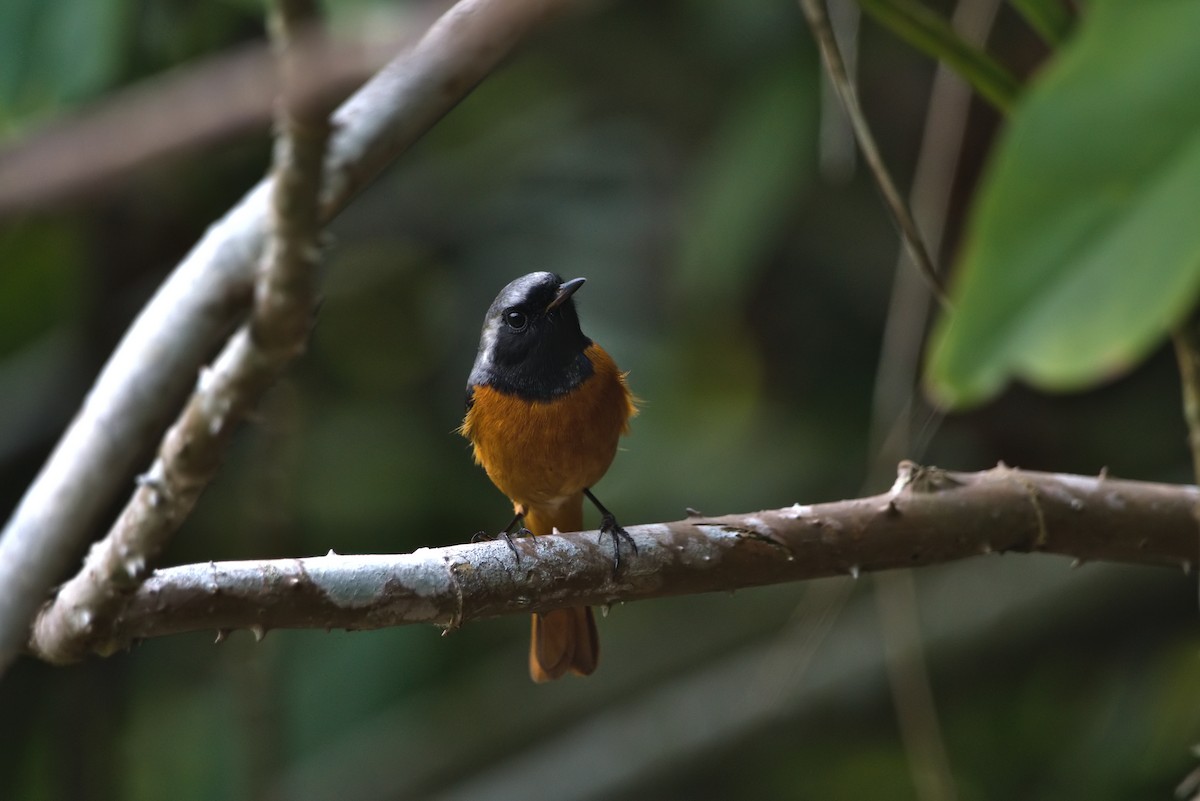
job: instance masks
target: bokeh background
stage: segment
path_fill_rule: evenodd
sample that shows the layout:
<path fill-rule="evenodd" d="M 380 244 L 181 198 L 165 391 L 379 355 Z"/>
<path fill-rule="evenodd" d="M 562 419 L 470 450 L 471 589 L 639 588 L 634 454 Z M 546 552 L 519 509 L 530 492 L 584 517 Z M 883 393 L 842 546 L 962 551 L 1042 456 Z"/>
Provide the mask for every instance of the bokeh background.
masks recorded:
<path fill-rule="evenodd" d="M 712 515 L 842 498 L 886 488 L 872 474 L 871 403 L 898 243 L 869 179 L 846 155 L 844 133 L 820 133 L 829 120 L 815 50 L 796 5 L 785 0 L 618 3 L 558 23 L 537 37 L 365 193 L 333 225 L 321 309 L 309 351 L 267 400 L 163 563 L 345 552 L 395 552 L 459 542 L 507 523 L 510 511 L 455 433 L 483 312 L 502 284 L 541 268 L 590 279 L 578 297 L 585 330 L 616 356 L 645 405 L 599 493 L 627 524 L 679 518 L 690 505 Z M 527 619 L 475 623 L 448 636 L 421 626 L 377 632 L 273 632 L 260 644 L 241 631 L 217 647 L 207 635 L 174 636 L 68 669 L 22 661 L 0 682 L 0 798 L 31 799 L 939 798 L 928 778 L 943 751 L 960 799 L 1166 798 L 1195 764 L 1189 748 L 1199 737 L 1195 579 L 1160 570 L 1094 565 L 1050 557 L 994 556 L 915 573 L 916 615 L 881 623 L 872 577 L 622 605 L 600 620 L 603 660 L 594 677 L 534 687 L 526 676 Z M 252 126 L 142 166 L 85 193 L 0 219 L 0 509 L 14 506 L 132 317 L 191 244 L 267 169 L 269 130 Z M 0 8 L 0 128 L 12 142 L 143 79 L 264 36 L 255 2 L 162 3 L 139 0 L 7 0 Z M 919 415 L 911 457 L 959 470 L 1008 465 L 1168 481 L 1191 480 L 1174 363 L 1163 351 L 1131 373 L 1084 395 L 1051 398 L 1017 387 L 983 409 L 946 418 Z M 905 187 L 913 172 L 934 65 L 868 21 L 860 37 L 860 91 L 886 158 Z M 971 108 L 943 251 L 950 257 L 1000 120 L 978 100 Z M 895 706 L 891 687 L 923 672 L 908 659 L 889 674 L 883 646 L 897 625 L 917 626 L 941 732 Z M 1022 75 L 1032 75 L 1049 54 L 1008 8 L 1000 8 L 989 48 Z M 336 22 L 351 23 L 390 4 L 360 0 L 328 9 Z"/>

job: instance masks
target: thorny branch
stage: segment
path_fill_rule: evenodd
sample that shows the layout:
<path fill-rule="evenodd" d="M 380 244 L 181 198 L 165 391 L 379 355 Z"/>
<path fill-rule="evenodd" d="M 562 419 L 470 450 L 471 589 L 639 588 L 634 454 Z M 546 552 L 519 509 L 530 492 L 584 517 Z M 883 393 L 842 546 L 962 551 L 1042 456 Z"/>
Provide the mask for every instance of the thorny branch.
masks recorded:
<path fill-rule="evenodd" d="M 723 517 L 693 517 L 675 522 L 629 527 L 639 551 L 614 578 L 608 541 L 586 532 L 518 540 L 527 557 L 516 563 L 503 541 L 420 550 L 404 555 L 329 556 L 298 559 L 194 564 L 156 571 L 137 591 L 107 636 L 82 641 L 80 650 L 107 654 L 140 639 L 190 631 L 248 629 L 260 637 L 274 628 L 370 629 L 426 622 L 450 628 L 482 618 L 583 604 L 598 605 L 942 563 L 986 554 L 1037 552 L 1070 555 L 1080 562 L 1098 560 L 1190 568 L 1197 560 L 1195 506 L 1199 488 L 1083 476 L 1019 471 L 1002 466 L 981 473 L 951 473 L 904 462 L 893 490 L 879 496 Z M 53 659 L 36 635 L 29 647 L 40 657 Z"/>

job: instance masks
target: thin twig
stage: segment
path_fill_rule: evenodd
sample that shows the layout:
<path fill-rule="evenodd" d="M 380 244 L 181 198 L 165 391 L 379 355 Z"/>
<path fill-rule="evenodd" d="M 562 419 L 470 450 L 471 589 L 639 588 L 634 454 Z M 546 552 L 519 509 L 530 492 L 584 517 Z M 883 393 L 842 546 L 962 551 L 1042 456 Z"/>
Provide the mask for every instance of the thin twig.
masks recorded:
<path fill-rule="evenodd" d="M 842 100 L 864 158 L 884 199 L 884 204 L 890 213 L 917 268 L 928 284 L 931 291 L 943 306 L 950 306 L 946 290 L 922 237 L 906 205 L 887 170 L 859 103 L 857 93 L 846 72 L 822 0 L 799 0 L 799 4 L 809 23 L 832 82 Z"/>
<path fill-rule="evenodd" d="M 320 255 L 320 201 L 325 151 L 330 132 L 329 109 L 294 91 L 293 76 L 315 66 L 298 61 L 293 42 L 299 27 L 316 14 L 308 0 L 278 0 L 271 5 L 271 30 L 280 67 L 280 90 L 272 184 L 270 234 L 255 289 L 251 320 L 238 330 L 217 359 L 160 445 L 156 460 L 106 537 L 92 547 L 81 571 L 65 585 L 34 622 L 34 634 L 54 661 L 70 661 L 81 653 L 80 641 L 103 635 L 215 475 L 237 427 L 295 356 L 302 351 L 310 324 L 315 292 L 314 278 Z"/>
<path fill-rule="evenodd" d="M 1177 359 L 1180 374 L 1183 414 L 1188 430 L 1188 444 L 1192 459 L 1194 476 L 1200 481 L 1200 309 L 1194 310 L 1191 316 L 1172 331 L 1172 340 Z M 1200 523 L 1200 502 L 1192 511 Z M 1200 552 L 1200 532 L 1198 532 L 1198 552 Z"/>
<path fill-rule="evenodd" d="M 524 556 L 518 565 L 504 541 L 421 550 L 406 555 L 354 556 L 198 564 L 156 571 L 138 590 L 113 628 L 79 644 L 96 653 L 111 653 L 135 640 L 188 631 L 250 629 L 259 636 L 274 628 L 332 628 L 369 629 L 419 623 L 452 627 L 483 618 L 579 605 L 598 605 L 942 563 L 987 554 L 1034 552 L 1065 554 L 1085 561 L 1111 561 L 1191 569 L 1195 561 L 1196 522 L 1191 511 L 1200 494 L 1197 487 L 1020 471 L 1002 466 L 982 473 L 952 473 L 903 463 L 895 487 L 883 495 L 811 506 L 796 506 L 756 513 L 629 527 L 639 552 L 614 578 L 608 539 L 591 532 L 518 540 Z M 57 659 L 36 634 L 30 648 L 42 658 Z"/>
<path fill-rule="evenodd" d="M 1192 458 L 1194 474 L 1200 482 L 1200 312 L 1197 312 L 1172 332 L 1172 339 L 1180 373 L 1182 393 L 1183 413 L 1188 430 L 1188 443 Z"/>
<path fill-rule="evenodd" d="M 250 304 L 254 273 L 266 237 L 270 184 L 266 179 L 206 233 L 138 317 L 99 376 L 82 409 L 17 507 L 0 537 L 0 673 L 18 655 L 28 636 L 28 624 L 53 582 L 60 580 L 74 556 L 102 524 L 103 511 L 126 485 L 146 444 L 157 439 L 215 346 L 229 334 Z M 337 110 L 334 116 L 335 131 L 325 166 L 323 219 L 327 221 L 385 167 L 415 142 L 523 40 L 556 13 L 592 4 L 586 0 L 463 0 L 438 20 L 411 49 L 398 57 Z"/>
<path fill-rule="evenodd" d="M 929 678 L 918 612 L 915 579 L 910 570 L 881 573 L 874 582 L 876 604 L 880 617 L 886 664 L 899 728 L 917 797 L 923 801 L 951 801 L 958 796 Z M 897 256 L 891 296 L 873 394 L 871 436 L 873 465 L 868 469 L 875 486 L 882 482 L 881 471 L 901 458 L 922 458 L 921 447 L 912 448 L 913 411 L 926 408 L 917 399 L 918 370 L 927 326 L 929 295 L 908 264 L 904 248 Z M 971 97 L 970 87 L 942 63 L 934 75 L 909 203 L 936 251 L 942 242 L 954 178 L 963 144 Z M 1000 0 L 962 0 L 955 9 L 952 25 L 966 43 L 979 46 L 986 40 Z"/>
<path fill-rule="evenodd" d="M 818 143 L 818 161 L 823 181 L 828 184 L 845 184 L 854 176 L 856 169 L 856 147 L 853 131 L 839 96 L 827 73 L 822 73 L 820 101 L 820 121 Z M 831 24 L 850 82 L 856 82 L 858 58 L 858 40 L 862 15 L 856 0 L 837 0 L 829 6 Z"/>
<path fill-rule="evenodd" d="M 921 459 L 922 453 L 909 451 L 909 435 L 914 413 L 933 414 L 922 404 L 913 404 L 929 309 L 929 296 L 923 286 L 914 281 L 906 247 L 898 254 L 873 394 L 870 448 L 874 486 L 885 479 L 890 466 L 903 457 Z M 971 97 L 969 86 L 949 68 L 941 64 L 935 72 L 909 199 L 910 207 L 937 254 L 941 251 L 953 183 L 963 145 Z M 983 43 L 1000 0 L 977 0 L 959 3 L 952 20 L 955 30 L 970 43 Z M 899 431 L 898 437 L 887 434 Z"/>

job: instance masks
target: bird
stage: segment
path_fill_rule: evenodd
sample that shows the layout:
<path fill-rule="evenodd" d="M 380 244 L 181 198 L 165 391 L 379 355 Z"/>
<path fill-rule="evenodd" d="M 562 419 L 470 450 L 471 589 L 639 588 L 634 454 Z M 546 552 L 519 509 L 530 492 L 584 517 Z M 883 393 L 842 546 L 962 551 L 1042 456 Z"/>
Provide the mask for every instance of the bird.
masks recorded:
<path fill-rule="evenodd" d="M 595 505 L 601 515 L 601 534 L 612 535 L 614 573 L 620 569 L 622 541 L 636 554 L 636 544 L 591 491 L 613 462 L 621 435 L 629 432 L 629 421 L 637 412 L 636 401 L 612 357 L 582 332 L 573 295 L 586 283 L 584 277 L 565 281 L 558 274 L 539 270 L 510 281 L 499 293 L 485 314 L 477 355 L 467 382 L 465 418 L 459 430 L 471 443 L 475 462 L 483 467 L 490 480 L 513 503 L 514 519 L 501 533 L 518 561 L 520 557 L 511 536 L 583 530 L 583 498 Z M 568 674 L 590 675 L 598 664 L 599 641 L 591 607 L 555 609 L 533 614 L 529 664 L 531 679 L 540 684 Z"/>

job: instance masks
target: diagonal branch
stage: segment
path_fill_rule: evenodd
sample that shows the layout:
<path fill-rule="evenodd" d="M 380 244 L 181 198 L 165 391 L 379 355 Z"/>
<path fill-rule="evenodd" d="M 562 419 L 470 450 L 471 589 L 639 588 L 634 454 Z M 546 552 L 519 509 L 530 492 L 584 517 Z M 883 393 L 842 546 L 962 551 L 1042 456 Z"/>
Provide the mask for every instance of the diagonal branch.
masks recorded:
<path fill-rule="evenodd" d="M 101 524 L 103 510 L 125 486 L 145 445 L 157 439 L 215 346 L 231 332 L 249 305 L 254 271 L 265 240 L 270 183 L 264 180 L 206 233 L 138 317 L 106 365 L 77 416 L 9 520 L 0 539 L 0 672 L 16 657 L 27 638 L 29 622 L 51 584 L 65 572 L 74 557 Z M 431 27 L 416 44 L 386 67 L 334 113 L 335 130 L 325 164 L 323 220 L 328 220 L 399 154 L 413 144 L 535 29 L 555 13 L 585 5 L 587 0 L 462 0 Z"/>
<path fill-rule="evenodd" d="M 204 376 L 179 417 L 163 438 L 157 457 L 106 537 L 92 547 L 80 572 L 68 582 L 34 620 L 35 635 L 54 661 L 70 661 L 80 655 L 80 640 L 103 635 L 218 471 L 236 428 L 306 343 L 315 297 L 315 272 L 320 262 L 320 199 L 324 157 L 331 130 L 328 107 L 297 92 L 295 75 L 316 65 L 303 62 L 295 47 L 296 36 L 316 10 L 305 0 L 278 0 L 271 5 L 270 26 L 279 64 L 280 82 L 275 149 L 272 172 L 269 236 L 256 282 L 251 319 L 236 332 Z M 316 27 L 305 35 L 319 36 Z"/>
<path fill-rule="evenodd" d="M 70 202 L 111 185 L 120 185 L 130 174 L 170 158 L 194 157 L 197 151 L 240 136 L 260 133 L 270 124 L 277 85 L 273 56 L 265 43 L 251 42 L 135 83 L 96 104 L 0 142 L 0 219 Z M 296 44 L 304 62 L 321 64 L 320 69 L 308 70 L 294 81 L 294 91 L 316 102 L 334 102 L 347 96 L 408 46 L 450 2 L 424 2 L 418 12 L 408 8 L 372 14 L 370 30 L 340 31 L 336 37 L 301 37 Z"/>
<path fill-rule="evenodd" d="M 935 297 L 945 307 L 949 306 L 948 295 L 942 278 L 939 274 L 919 229 L 887 169 L 861 107 L 856 90 L 848 75 L 824 5 L 825 0 L 799 0 L 799 5 L 809 24 L 833 86 L 840 97 L 861 152 L 913 262 Z"/>
<path fill-rule="evenodd" d="M 423 550 L 401 555 L 329 556 L 298 559 L 195 564 L 155 571 L 133 597 L 108 638 L 85 643 L 91 651 L 106 654 L 144 638 L 191 631 L 247 628 L 260 637 L 273 628 L 328 628 L 371 629 L 426 622 L 451 628 L 476 619 L 584 604 L 605 604 L 941 563 L 987 554 L 1034 552 L 1064 554 L 1082 561 L 1103 560 L 1191 569 L 1196 561 L 1196 521 L 1191 511 L 1200 494 L 1197 487 L 1020 471 L 1001 466 L 981 473 L 949 473 L 904 462 L 893 490 L 873 497 L 739 515 L 630 527 L 639 552 L 614 579 L 607 541 L 590 532 L 522 540 L 519 566 L 503 541 Z M 51 657 L 36 636 L 29 646 L 41 658 Z"/>

